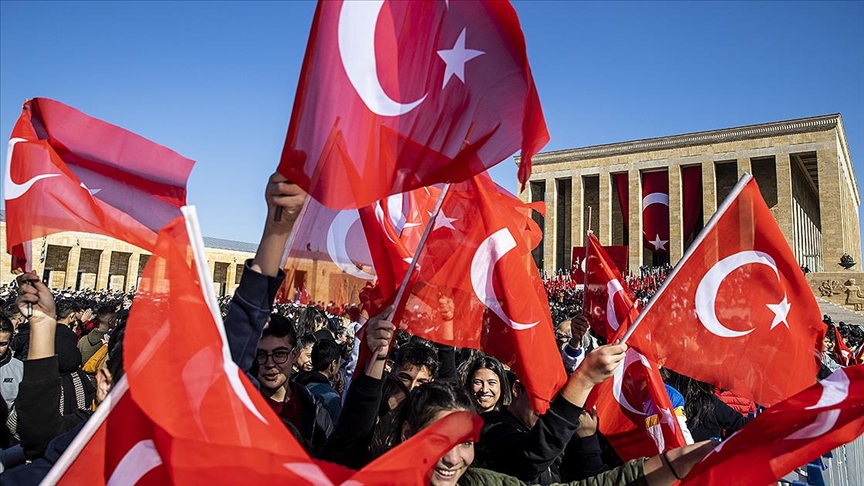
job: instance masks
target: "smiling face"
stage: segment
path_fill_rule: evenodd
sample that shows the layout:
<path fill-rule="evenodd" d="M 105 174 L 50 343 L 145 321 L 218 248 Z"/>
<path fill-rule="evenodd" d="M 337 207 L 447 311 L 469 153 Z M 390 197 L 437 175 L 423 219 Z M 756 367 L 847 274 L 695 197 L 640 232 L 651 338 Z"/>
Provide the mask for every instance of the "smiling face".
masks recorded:
<path fill-rule="evenodd" d="M 481 413 L 493 410 L 500 398 L 500 394 L 501 390 L 499 377 L 491 370 L 486 368 L 480 368 L 474 374 L 472 381 L 472 388 L 471 393 L 476 405 Z"/>
<path fill-rule="evenodd" d="M 473 442 L 463 442 L 455 446 L 439 459 L 435 467 L 430 483 L 433 486 L 451 486 L 456 484 L 461 477 L 474 461 L 474 446 Z M 433 423 L 443 418 L 457 410 L 446 410 L 438 412 L 433 420 Z"/>
<path fill-rule="evenodd" d="M 299 372 L 307 372 L 312 371 L 312 357 L 311 359 L 313 345 L 309 343 L 309 345 L 299 349 L 295 349 L 295 364 Z"/>
<path fill-rule="evenodd" d="M 293 356 L 292 347 L 287 337 L 279 338 L 272 336 L 264 336 L 259 342 L 258 346 L 259 366 L 258 379 L 262 388 L 271 392 L 286 386 L 292 370 L 292 361 L 289 357 Z M 288 359 L 282 363 L 276 363 L 282 359 L 276 357 L 284 354 L 286 351 L 288 354 Z M 266 359 L 263 363 L 261 358 Z"/>

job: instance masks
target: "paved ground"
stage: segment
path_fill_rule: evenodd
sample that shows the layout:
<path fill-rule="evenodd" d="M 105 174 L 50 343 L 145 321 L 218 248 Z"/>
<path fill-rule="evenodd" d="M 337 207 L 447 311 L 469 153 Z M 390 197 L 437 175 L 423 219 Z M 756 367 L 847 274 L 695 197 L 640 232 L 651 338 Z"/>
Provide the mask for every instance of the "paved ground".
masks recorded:
<path fill-rule="evenodd" d="M 848 324 L 864 325 L 864 314 L 860 313 L 839 305 L 817 297 L 817 302 L 823 315 L 826 314 L 830 316 L 835 323 L 842 321 Z"/>

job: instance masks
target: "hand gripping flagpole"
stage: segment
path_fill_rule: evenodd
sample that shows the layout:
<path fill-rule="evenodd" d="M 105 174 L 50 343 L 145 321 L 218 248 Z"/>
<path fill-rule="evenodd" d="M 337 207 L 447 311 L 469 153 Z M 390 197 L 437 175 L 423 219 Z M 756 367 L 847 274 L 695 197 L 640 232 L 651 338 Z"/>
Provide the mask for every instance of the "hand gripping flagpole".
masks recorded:
<path fill-rule="evenodd" d="M 620 343 L 626 343 L 629 338 L 633 335 L 636 329 L 642 321 L 644 316 L 648 313 L 660 296 L 666 289 L 667 285 L 680 270 L 684 264 L 692 255 L 704 240 L 709 231 L 716 225 L 718 220 L 722 217 L 747 184 L 753 179 L 753 176 L 745 172 L 724 200 L 718 209 L 688 248 L 684 255 L 667 277 L 657 292 L 638 316 L 634 323 L 620 340 Z"/>

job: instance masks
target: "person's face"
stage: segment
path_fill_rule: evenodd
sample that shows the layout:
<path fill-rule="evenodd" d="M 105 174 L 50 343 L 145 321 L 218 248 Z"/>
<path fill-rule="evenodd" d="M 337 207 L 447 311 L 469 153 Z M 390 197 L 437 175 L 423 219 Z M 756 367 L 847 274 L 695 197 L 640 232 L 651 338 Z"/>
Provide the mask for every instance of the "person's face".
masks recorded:
<path fill-rule="evenodd" d="M 303 348 L 295 350 L 295 363 L 299 371 L 304 372 L 312 371 L 312 361 L 311 357 L 312 349 L 313 345 L 309 345 Z"/>
<path fill-rule="evenodd" d="M 274 390 L 285 385 L 290 377 L 292 369 L 292 347 L 287 337 L 282 338 L 278 338 L 274 336 L 265 336 L 259 342 L 258 349 L 256 358 L 259 364 L 258 379 L 262 388 L 270 390 Z M 277 363 L 283 359 L 286 360 L 281 363 Z"/>
<path fill-rule="evenodd" d="M 435 467 L 430 483 L 433 486 L 445 486 L 456 485 L 458 481 L 473 462 L 474 458 L 474 446 L 473 442 L 463 442 L 455 446 L 439 459 Z M 453 410 L 439 412 L 435 417 L 433 422 L 441 419 L 454 412 Z"/>
<path fill-rule="evenodd" d="M 0 332 L 0 356 L 4 356 L 8 352 L 9 348 L 9 344 L 11 339 L 11 333 L 7 332 Z"/>
<path fill-rule="evenodd" d="M 823 340 L 823 351 L 826 352 L 832 352 L 834 347 L 834 343 L 830 339 L 830 338 L 826 336 Z"/>
<path fill-rule="evenodd" d="M 409 363 L 404 363 L 396 374 L 399 380 L 410 390 L 412 390 L 416 387 L 432 381 L 432 377 L 429 369 L 425 365 L 419 367 Z"/>
<path fill-rule="evenodd" d="M 472 394 L 478 407 L 482 413 L 493 409 L 497 403 L 500 397 L 500 382 L 498 377 L 493 371 L 486 368 L 482 368 L 475 371 L 472 381 Z"/>

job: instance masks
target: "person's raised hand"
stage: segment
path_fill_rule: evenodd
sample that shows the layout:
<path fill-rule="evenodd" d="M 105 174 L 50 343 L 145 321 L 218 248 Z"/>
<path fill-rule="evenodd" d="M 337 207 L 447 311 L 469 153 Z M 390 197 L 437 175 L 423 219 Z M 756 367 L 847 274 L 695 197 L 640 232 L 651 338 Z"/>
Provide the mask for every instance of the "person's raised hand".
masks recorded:
<path fill-rule="evenodd" d="M 305 202 L 307 195 L 305 191 L 297 185 L 289 181 L 278 172 L 270 175 L 265 193 L 265 198 L 268 208 L 268 226 L 275 230 L 282 230 L 286 232 L 290 231 Z M 279 212 L 279 218 L 275 217 Z"/>
<path fill-rule="evenodd" d="M 624 359 L 627 348 L 626 344 L 612 344 L 599 347 L 587 354 L 585 358 L 570 376 L 561 391 L 562 396 L 571 403 L 582 408 L 592 388 L 612 376 L 616 368 Z"/>
<path fill-rule="evenodd" d="M 570 344 L 574 347 L 580 347 L 582 339 L 589 328 L 589 323 L 587 317 L 581 313 L 571 319 L 571 335 Z"/>
<path fill-rule="evenodd" d="M 381 359 L 386 358 L 389 350 L 389 346 L 392 341 L 395 330 L 395 325 L 387 319 L 392 311 L 392 305 L 378 315 L 370 319 L 366 324 L 367 328 L 365 332 L 365 336 L 366 344 L 372 355 L 372 359 Z"/>
<path fill-rule="evenodd" d="M 21 313 L 26 316 L 31 313 L 30 319 L 31 325 L 37 325 L 46 321 L 51 321 L 52 325 L 56 320 L 56 310 L 53 295 L 50 290 L 39 278 L 34 271 L 17 275 L 16 279 L 19 286 L 18 292 L 17 305 Z M 28 311 L 28 304 L 31 306 Z"/>
<path fill-rule="evenodd" d="M 579 425 L 574 433 L 577 438 L 584 438 L 596 434 L 598 427 L 598 417 L 596 407 L 593 407 L 591 411 L 585 410 L 581 413 L 579 420 Z"/>

